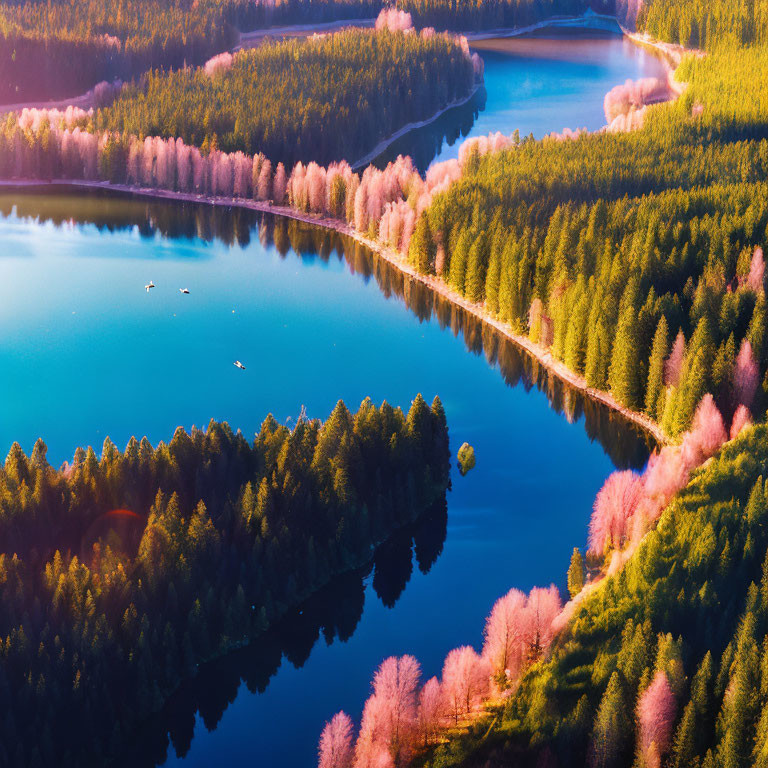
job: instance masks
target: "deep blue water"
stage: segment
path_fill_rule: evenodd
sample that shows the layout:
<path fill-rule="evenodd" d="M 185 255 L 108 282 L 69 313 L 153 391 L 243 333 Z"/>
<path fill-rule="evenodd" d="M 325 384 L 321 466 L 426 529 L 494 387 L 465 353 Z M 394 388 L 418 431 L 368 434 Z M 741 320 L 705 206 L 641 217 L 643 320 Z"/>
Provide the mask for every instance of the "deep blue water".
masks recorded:
<path fill-rule="evenodd" d="M 446 651 L 462 643 L 480 644 L 483 620 L 494 600 L 512 586 L 527 589 L 536 584 L 563 584 L 571 549 L 585 541 L 588 516 L 595 493 L 614 466 L 643 463 L 646 447 L 636 434 L 611 415 L 566 390 L 486 328 L 432 298 L 352 243 L 305 227 L 248 214 L 111 198 L 7 194 L 0 198 L 0 452 L 17 439 L 28 452 L 39 435 L 45 438 L 53 464 L 68 459 L 77 445 L 100 446 L 107 434 L 122 448 L 132 434 L 168 440 L 177 426 L 205 425 L 209 419 L 226 420 L 250 436 L 270 410 L 280 422 L 296 418 L 303 404 L 310 416 L 325 417 L 340 397 L 354 410 L 365 395 L 406 407 L 417 392 L 442 398 L 448 415 L 453 453 L 465 439 L 475 447 L 478 466 L 464 478 L 455 473 L 446 519 L 437 514 L 416 537 L 418 548 L 441 552 L 426 574 L 410 561 L 410 532 L 377 554 L 376 571 L 341 579 L 301 615 L 258 645 L 204 670 L 138 740 L 130 765 L 269 765 L 302 768 L 313 765 L 317 739 L 325 720 L 342 707 L 358 719 L 374 668 L 389 654 L 414 653 L 428 676 L 439 672 Z M 599 109 L 605 89 L 628 76 L 642 75 L 638 53 L 613 40 L 594 42 L 603 52 L 576 69 L 558 39 L 547 56 L 528 54 L 528 77 L 519 81 L 517 57 L 508 57 L 509 80 L 491 66 L 482 132 L 530 127 L 508 115 L 549 114 L 538 124 L 552 130 L 585 123 L 584 116 Z M 313 641 L 339 610 L 347 641 Z M 577 93 L 557 110 L 541 93 L 547 87 Z M 178 750 L 165 749 L 168 729 Z M 143 288 L 151 278 L 157 287 L 149 294 Z M 233 367 L 235 358 L 247 365 L 246 372 Z"/>

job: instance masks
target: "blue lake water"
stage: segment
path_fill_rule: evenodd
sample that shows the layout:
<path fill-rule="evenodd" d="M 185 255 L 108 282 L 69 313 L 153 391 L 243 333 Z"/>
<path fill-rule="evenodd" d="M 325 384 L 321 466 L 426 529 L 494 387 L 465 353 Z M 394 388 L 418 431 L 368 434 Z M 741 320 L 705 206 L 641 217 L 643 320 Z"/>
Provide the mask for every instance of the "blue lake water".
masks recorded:
<path fill-rule="evenodd" d="M 358 719 L 374 668 L 389 654 L 414 653 L 428 676 L 439 672 L 446 651 L 462 643 L 481 643 L 483 620 L 494 600 L 510 588 L 564 582 L 571 549 L 584 543 L 592 498 L 613 466 L 641 465 L 648 452 L 643 438 L 616 417 L 566 389 L 487 328 L 408 281 L 353 242 L 308 227 L 243 212 L 144 202 L 121 197 L 7 193 L 0 197 L 0 452 L 18 440 L 28 452 L 39 435 L 46 439 L 52 464 L 70 458 L 76 445 L 100 446 L 107 434 L 122 448 L 131 435 L 146 435 L 154 442 L 171 437 L 175 428 L 224 419 L 250 436 L 268 411 L 287 424 L 305 407 L 310 416 L 326 416 L 340 397 L 354 410 L 365 395 L 406 407 L 417 392 L 442 398 L 448 416 L 453 454 L 464 440 L 476 447 L 477 467 L 464 478 L 455 473 L 446 514 L 438 512 L 417 532 L 398 537 L 377 554 L 375 570 L 342 579 L 261 643 L 205 669 L 138 738 L 128 765 L 312 766 L 322 723 L 342 708 Z M 506 52 L 510 82 L 491 63 L 483 130 L 538 130 L 510 117 L 549 111 L 538 132 L 585 124 L 586 102 L 599 111 L 603 92 L 624 78 L 644 74 L 639 54 L 618 40 L 592 41 L 601 49 L 574 75 L 560 40 L 547 42 L 548 56 L 527 54 L 528 80 L 516 81 L 519 61 Z M 548 76 L 550 88 L 573 91 L 569 106 L 547 107 L 541 93 Z M 411 563 L 412 534 L 419 563 Z M 143 287 L 151 279 L 158 286 L 148 294 Z"/>

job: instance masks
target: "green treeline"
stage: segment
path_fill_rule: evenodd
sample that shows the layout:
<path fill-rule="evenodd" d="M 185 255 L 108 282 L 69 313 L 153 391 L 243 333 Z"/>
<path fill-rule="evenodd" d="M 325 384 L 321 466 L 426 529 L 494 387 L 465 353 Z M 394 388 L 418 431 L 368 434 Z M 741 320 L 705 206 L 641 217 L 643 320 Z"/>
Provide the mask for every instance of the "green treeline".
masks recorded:
<path fill-rule="evenodd" d="M 690 48 L 712 49 L 720 45 L 763 44 L 768 43 L 768 5 L 760 0 L 688 0 L 681 2 L 674 0 L 653 0 L 641 4 L 637 22 L 638 29 L 649 33 L 658 39 L 680 44 Z"/>
<path fill-rule="evenodd" d="M 592 4 L 586 0 L 397 0 L 397 8 L 411 13 L 415 26 L 433 26 L 439 29 L 470 31 L 487 29 L 524 27 L 554 16 L 570 16 L 581 15 L 591 6 L 596 6 L 601 11 L 605 12 L 612 9 L 612 3 L 600 1 Z"/>
<path fill-rule="evenodd" d="M 671 768 L 760 767 L 767 765 L 766 740 L 768 733 L 768 514 L 768 427 L 762 425 L 747 430 L 694 476 L 689 486 L 676 498 L 621 572 L 606 579 L 579 604 L 567 632 L 558 640 L 549 661 L 533 667 L 523 679 L 518 693 L 496 711 L 490 734 L 488 721 L 479 722 L 467 737 L 439 749 L 426 763 L 432 767 L 455 765 L 496 767 L 550 765 L 562 768 L 592 766 L 649 766 L 648 753 L 639 756 L 636 711 L 641 695 L 659 671 L 667 677 L 675 706 L 654 711 L 671 737 L 667 746 L 660 745 L 661 764 Z"/>
<path fill-rule="evenodd" d="M 46 461 L 46 446 L 39 440 L 29 458 L 14 444 L 0 474 L 0 765 L 97 765 L 123 745 L 132 732 L 201 662 L 247 642 L 335 576 L 369 562 L 375 546 L 442 499 L 449 482 L 450 455 L 444 410 L 436 397 L 431 407 L 418 395 L 407 415 L 385 403 L 378 408 L 367 399 L 353 416 L 341 401 L 325 423 L 301 419 L 291 431 L 268 416 L 252 444 L 225 424 L 211 423 L 206 431 L 178 429 L 170 443 L 156 446 L 132 438 L 122 454 L 107 439 L 101 456 L 78 448 L 72 463 L 56 471 Z"/>
<path fill-rule="evenodd" d="M 139 84 L 129 89 L 109 108 L 98 112 L 96 127 L 141 136 L 181 137 L 188 145 L 254 154 L 261 152 L 274 163 L 281 161 L 289 168 L 298 161 L 324 164 L 344 158 L 353 160 L 371 150 L 380 141 L 409 122 L 423 120 L 456 99 L 468 96 L 474 84 L 472 63 L 455 41 L 444 36 L 422 36 L 351 30 L 318 39 L 270 44 L 235 55 L 231 67 L 210 75 L 204 69 L 149 73 Z"/>
<path fill-rule="evenodd" d="M 757 413 L 764 411 L 761 386 L 768 364 L 765 333 L 764 270 L 758 268 L 767 231 L 768 116 L 768 49 L 747 47 L 685 60 L 677 77 L 691 84 L 677 102 L 647 110 L 645 129 L 631 133 L 584 135 L 575 140 L 524 141 L 514 149 L 469 159 L 464 177 L 436 199 L 419 222 L 410 245 L 409 259 L 422 273 L 437 271 L 452 288 L 544 346 L 595 388 L 609 389 L 621 403 L 648 413 L 674 435 L 685 429 L 702 394 L 712 392 L 727 419 L 740 401 Z M 664 370 L 679 331 L 685 336 L 684 353 L 675 369 Z M 753 382 L 746 402 L 739 376 L 746 371 Z"/>
<path fill-rule="evenodd" d="M 292 0 L 264 3 L 245 0 L 100 0 L 0 0 L 0 103 L 35 99 L 72 97 L 85 91 L 99 81 L 117 78 L 127 80 L 152 68 L 178 68 L 188 64 L 202 64 L 207 58 L 236 45 L 239 32 L 266 27 L 375 16 L 381 6 L 381 0 Z"/>

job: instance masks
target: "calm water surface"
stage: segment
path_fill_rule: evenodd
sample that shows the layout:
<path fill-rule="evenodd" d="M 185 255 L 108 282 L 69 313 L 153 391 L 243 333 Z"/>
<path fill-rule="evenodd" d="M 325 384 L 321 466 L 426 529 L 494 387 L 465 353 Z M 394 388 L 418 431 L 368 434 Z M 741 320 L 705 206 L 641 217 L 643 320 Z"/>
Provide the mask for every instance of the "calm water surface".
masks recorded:
<path fill-rule="evenodd" d="M 264 640 L 203 670 L 138 737 L 128 765 L 268 765 L 302 768 L 312 765 L 322 723 L 342 707 L 358 719 L 373 670 L 389 654 L 414 653 L 429 676 L 438 673 L 447 650 L 462 643 L 480 644 L 483 620 L 494 600 L 513 585 L 526 590 L 535 584 L 562 583 L 572 547 L 584 543 L 591 500 L 613 466 L 642 465 L 648 450 L 642 439 L 610 414 L 570 392 L 480 324 L 411 283 L 353 242 L 303 226 L 240 212 L 100 197 L 4 194 L 0 200 L 0 451 L 17 439 L 28 452 L 39 435 L 46 439 L 52 463 L 70 458 L 76 445 L 100 445 L 108 434 L 121 448 L 133 434 L 168 440 L 177 425 L 205 425 L 211 417 L 253 434 L 268 411 L 289 425 L 304 404 L 310 416 L 326 416 L 340 397 L 354 410 L 365 395 L 406 407 L 417 392 L 444 399 L 454 453 L 465 439 L 475 446 L 478 466 L 465 478 L 455 475 L 446 510 L 436 510 L 419 528 L 396 537 L 377 553 L 375 567 L 339 580 Z M 596 127 L 602 95 L 615 82 L 644 73 L 645 55 L 613 39 L 572 45 L 515 40 L 527 53 L 486 52 L 488 100 L 475 125 L 479 133 L 495 130 L 543 133 L 566 125 Z M 150 294 L 142 288 L 151 278 L 157 286 Z M 246 372 L 232 366 L 235 358 L 245 362 Z"/>

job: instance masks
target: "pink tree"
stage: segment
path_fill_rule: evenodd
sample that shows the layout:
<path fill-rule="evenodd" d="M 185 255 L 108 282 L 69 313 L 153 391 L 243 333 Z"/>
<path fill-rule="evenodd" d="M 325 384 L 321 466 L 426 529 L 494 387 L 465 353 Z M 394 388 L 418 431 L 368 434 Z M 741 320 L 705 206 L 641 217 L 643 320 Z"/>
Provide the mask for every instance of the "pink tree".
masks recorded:
<path fill-rule="evenodd" d="M 390 757 L 386 744 L 385 724 L 387 720 L 386 711 L 387 707 L 385 702 L 379 697 L 371 695 L 366 702 L 363 711 L 360 732 L 355 747 L 354 768 L 377 768 L 383 756 Z"/>
<path fill-rule="evenodd" d="M 282 205 L 285 200 L 285 196 L 287 185 L 287 180 L 285 168 L 282 162 L 279 162 L 276 169 L 273 184 L 273 200 L 276 205 Z"/>
<path fill-rule="evenodd" d="M 272 193 L 272 166 L 269 159 L 264 159 L 258 175 L 256 194 L 257 199 L 261 201 L 269 200 Z"/>
<path fill-rule="evenodd" d="M 649 522 L 656 520 L 674 495 L 686 485 L 689 477 L 689 469 L 683 459 L 681 448 L 674 446 L 666 446 L 659 452 L 654 452 L 651 456 L 643 476 L 643 487 L 644 497 L 642 507 L 642 517 Z"/>
<path fill-rule="evenodd" d="M 688 470 L 692 469 L 713 455 L 727 441 L 727 434 L 722 417 L 712 395 L 708 393 L 700 401 L 695 413 L 691 429 L 683 436 L 682 447 L 682 454 Z"/>
<path fill-rule="evenodd" d="M 664 381 L 667 386 L 677 386 L 681 374 L 685 351 L 685 338 L 681 330 L 679 331 L 675 339 L 671 352 L 664 365 Z"/>
<path fill-rule="evenodd" d="M 373 693 L 366 703 L 360 733 L 355 752 L 355 768 L 379 766 L 386 756 L 396 768 L 407 764 L 410 759 L 416 734 L 417 714 L 417 693 L 420 676 L 420 666 L 414 657 L 407 655 L 399 658 L 390 657 L 382 662 L 374 677 Z"/>
<path fill-rule="evenodd" d="M 526 597 L 521 591 L 513 588 L 505 595 L 496 601 L 486 621 L 484 632 L 483 655 L 489 662 L 493 676 L 500 681 L 515 679 L 522 668 L 524 660 L 523 651 L 523 643 L 527 628 Z"/>
<path fill-rule="evenodd" d="M 436 677 L 431 677 L 420 690 L 417 717 L 417 727 L 420 740 L 426 745 L 435 740 L 438 733 L 445 705 L 441 686 Z"/>
<path fill-rule="evenodd" d="M 601 554 L 609 547 L 620 549 L 630 532 L 630 521 L 636 510 L 642 494 L 642 483 L 639 476 L 630 470 L 613 472 L 606 481 L 595 500 L 589 527 L 589 551 L 595 554 Z"/>
<path fill-rule="evenodd" d="M 667 676 L 663 671 L 657 671 L 652 681 L 642 694 L 637 705 L 638 749 L 643 756 L 655 753 L 662 756 L 669 750 L 676 711 L 676 700 L 668 681 Z"/>
<path fill-rule="evenodd" d="M 757 247 L 753 254 L 750 266 L 750 270 L 747 279 L 747 285 L 754 291 L 759 294 L 764 291 L 764 282 L 765 266 L 763 250 L 761 247 Z"/>
<path fill-rule="evenodd" d="M 471 646 L 461 646 L 450 651 L 445 660 L 442 674 L 445 697 L 448 707 L 456 722 L 461 714 L 468 713 L 480 704 L 489 691 L 489 682 L 490 667 L 487 661 L 478 655 Z"/>
<path fill-rule="evenodd" d="M 348 715 L 342 711 L 333 716 L 331 720 L 326 723 L 321 735 L 319 743 L 319 755 L 318 768 L 351 768 L 353 756 L 352 740 L 353 732 L 353 724 Z"/>
<path fill-rule="evenodd" d="M 412 656 L 406 655 L 399 658 L 391 657 L 382 662 L 374 677 L 374 695 L 386 703 L 385 712 L 386 719 L 385 728 L 388 748 L 396 767 L 406 763 L 409 759 L 416 725 L 417 693 L 421 672 L 419 662 Z"/>
<path fill-rule="evenodd" d="M 535 660 L 550 647 L 554 636 L 553 623 L 562 610 L 562 604 L 558 590 L 553 584 L 547 588 L 535 587 L 531 590 L 526 603 L 527 625 L 526 638 L 530 660 Z"/>
<path fill-rule="evenodd" d="M 759 380 L 759 369 L 754 357 L 750 342 L 746 337 L 742 343 L 740 350 L 735 362 L 733 376 L 734 392 L 738 403 L 750 408 L 753 403 Z"/>
<path fill-rule="evenodd" d="M 752 419 L 750 411 L 744 405 L 740 405 L 737 409 L 732 420 L 729 436 L 731 440 L 735 439 L 743 429 L 752 424 Z"/>

